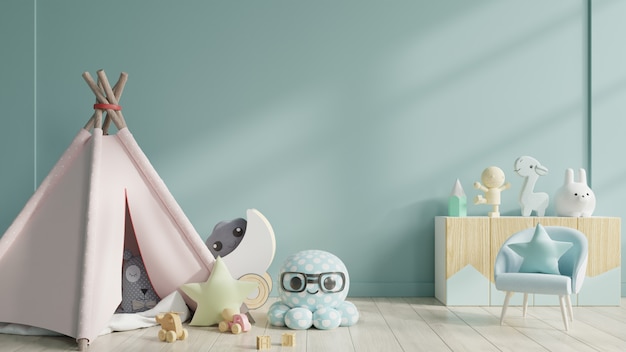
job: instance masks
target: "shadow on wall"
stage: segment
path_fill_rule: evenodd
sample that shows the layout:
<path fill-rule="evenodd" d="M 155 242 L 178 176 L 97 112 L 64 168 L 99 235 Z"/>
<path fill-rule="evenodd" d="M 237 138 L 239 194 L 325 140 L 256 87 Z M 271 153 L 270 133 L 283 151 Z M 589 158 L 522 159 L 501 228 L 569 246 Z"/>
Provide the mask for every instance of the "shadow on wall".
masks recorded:
<path fill-rule="evenodd" d="M 343 22 L 335 23 L 337 31 L 357 52 L 340 50 L 344 42 L 334 37 L 303 49 L 307 56 L 296 50 L 261 51 L 267 60 L 241 68 L 252 71 L 233 79 L 257 82 L 276 82 L 268 72 L 285 72 L 285 67 L 294 74 L 283 76 L 284 83 L 259 89 L 255 86 L 236 85 L 245 98 L 241 104 L 217 100 L 206 114 L 212 118 L 197 121 L 198 126 L 173 148 L 155 153 L 155 165 L 163 164 L 162 173 L 184 202 L 198 203 L 209 196 L 221 199 L 225 184 L 241 185 L 232 203 L 245 203 L 249 194 L 265 189 L 285 190 L 285 187 L 273 187 L 279 179 L 292 179 L 309 169 L 328 177 L 326 181 L 348 200 L 357 193 L 353 180 L 358 180 L 363 189 L 384 189 L 384 183 L 403 201 L 402 193 L 426 177 L 440 183 L 440 175 L 451 175 L 450 186 L 457 176 L 464 182 L 477 180 L 481 170 L 500 155 L 508 155 L 507 164 L 500 165 L 510 175 L 510 164 L 519 154 L 512 150 L 526 150 L 534 140 L 538 146 L 553 138 L 554 131 L 577 130 L 582 104 L 578 96 L 557 107 L 550 104 L 540 111 L 522 109 L 535 123 L 512 123 L 502 127 L 490 143 L 468 143 L 458 150 L 437 150 L 438 157 L 432 156 L 432 146 L 440 144 L 442 139 L 466 140 L 468 132 L 477 131 L 475 119 L 454 119 L 456 111 L 437 106 L 437 96 L 447 94 L 463 81 L 488 84 L 473 77 L 485 75 L 511 58 L 534 50 L 531 44 L 576 22 L 582 14 L 572 10 L 515 34 L 467 58 L 461 55 L 448 66 L 442 66 L 441 73 L 426 80 L 415 79 L 407 83 L 389 82 L 387 75 L 396 62 L 395 56 L 408 57 L 406 66 L 395 68 L 399 75 L 410 77 L 415 68 L 414 56 L 405 53 L 407 47 L 419 47 L 426 34 L 436 34 L 437 26 L 421 28 L 415 38 L 407 35 L 417 30 L 408 25 L 400 30 L 396 27 L 385 28 L 365 44 L 355 43 L 356 33 L 342 28 Z M 489 94 L 480 94 L 488 99 L 474 101 L 470 107 L 472 114 L 481 116 L 484 126 L 501 121 L 501 115 L 480 107 L 481 103 L 489 106 L 493 97 Z M 430 176 L 422 167 L 406 166 L 406 160 L 413 160 L 421 154 L 427 159 Z M 317 39 L 321 34 L 302 23 L 298 28 L 302 33 Z M 510 191 L 503 209 L 516 205 L 516 191 Z M 196 215 L 192 207 L 189 215 L 203 228 L 204 213 Z M 415 132 L 427 128 L 436 132 L 415 138 Z M 546 164 L 558 171 L 561 165 L 545 160 Z M 533 62 L 513 66 L 519 68 L 533 68 Z M 340 58 L 319 54 L 339 51 Z M 355 20 L 351 25 L 361 29 L 362 22 Z M 465 184 L 468 198 L 475 192 Z M 559 175 L 552 188 L 562 183 Z M 417 106 L 431 106 L 431 110 L 423 110 Z M 467 7 L 467 13 L 480 9 Z M 291 58 L 284 66 L 285 55 Z M 275 27 L 265 28 L 271 34 Z M 226 165 L 216 170 L 213 165 Z M 256 69 L 262 62 L 264 70 Z M 298 77 L 294 81 L 284 77 Z M 476 212 L 487 212 L 479 207 Z M 455 19 L 464 18 L 457 13 Z M 172 95 L 181 99 L 180 93 Z"/>

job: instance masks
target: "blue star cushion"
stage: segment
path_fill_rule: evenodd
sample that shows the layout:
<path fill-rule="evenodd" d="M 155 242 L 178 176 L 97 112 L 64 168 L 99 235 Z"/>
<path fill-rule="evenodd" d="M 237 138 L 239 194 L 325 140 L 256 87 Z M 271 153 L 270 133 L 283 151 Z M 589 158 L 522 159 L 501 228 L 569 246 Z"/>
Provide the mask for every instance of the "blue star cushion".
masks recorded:
<path fill-rule="evenodd" d="M 536 227 L 533 237 L 530 242 L 524 243 L 514 243 L 507 245 L 516 253 L 523 257 L 523 261 L 521 266 L 519 272 L 532 273 L 560 274 L 558 263 L 559 258 L 573 246 L 573 243 L 556 241 L 551 239 L 543 226 L 539 224 Z"/>

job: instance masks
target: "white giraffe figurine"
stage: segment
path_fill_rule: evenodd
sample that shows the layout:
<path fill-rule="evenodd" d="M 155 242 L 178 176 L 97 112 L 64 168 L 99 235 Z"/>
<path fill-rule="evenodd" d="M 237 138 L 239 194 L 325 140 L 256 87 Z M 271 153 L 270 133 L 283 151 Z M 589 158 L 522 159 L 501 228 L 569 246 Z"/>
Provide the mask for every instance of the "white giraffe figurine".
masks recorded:
<path fill-rule="evenodd" d="M 517 158 L 514 164 L 514 170 L 519 176 L 524 177 L 523 185 L 519 197 L 519 202 L 521 206 L 522 216 L 530 216 L 533 210 L 536 212 L 536 215 L 541 217 L 545 215 L 545 211 L 549 204 L 549 195 L 543 192 L 537 193 L 534 192 L 535 185 L 539 177 L 548 174 L 548 169 L 542 165 L 535 158 L 528 156 L 522 156 Z"/>

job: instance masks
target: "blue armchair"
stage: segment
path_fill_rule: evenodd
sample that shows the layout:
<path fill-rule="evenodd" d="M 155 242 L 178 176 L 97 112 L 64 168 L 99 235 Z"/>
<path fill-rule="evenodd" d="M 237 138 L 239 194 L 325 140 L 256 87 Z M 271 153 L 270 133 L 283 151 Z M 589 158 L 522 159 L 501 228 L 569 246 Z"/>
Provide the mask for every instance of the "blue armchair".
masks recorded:
<path fill-rule="evenodd" d="M 503 323 L 510 299 L 515 292 L 524 293 L 523 308 L 523 316 L 526 316 L 528 301 L 528 293 L 558 295 L 565 330 L 569 330 L 569 321 L 573 321 L 573 312 L 570 295 L 578 293 L 582 287 L 586 272 L 588 255 L 588 246 L 587 239 L 584 234 L 575 229 L 557 226 L 549 226 L 543 227 L 539 224 L 536 228 L 529 228 L 516 233 L 509 237 L 502 246 L 496 258 L 494 266 L 494 276 L 496 289 L 507 292 L 502 309 L 500 323 Z M 561 249 L 554 257 L 555 272 L 547 273 L 534 269 L 527 269 L 533 267 L 531 261 L 537 259 L 541 260 L 545 259 L 545 255 L 541 258 L 530 258 L 543 250 L 535 248 L 528 251 L 528 256 L 525 257 L 519 254 L 520 248 L 534 242 L 538 235 L 539 231 L 543 229 L 544 245 L 548 242 L 559 245 Z M 546 232 L 549 237 L 545 237 Z"/>

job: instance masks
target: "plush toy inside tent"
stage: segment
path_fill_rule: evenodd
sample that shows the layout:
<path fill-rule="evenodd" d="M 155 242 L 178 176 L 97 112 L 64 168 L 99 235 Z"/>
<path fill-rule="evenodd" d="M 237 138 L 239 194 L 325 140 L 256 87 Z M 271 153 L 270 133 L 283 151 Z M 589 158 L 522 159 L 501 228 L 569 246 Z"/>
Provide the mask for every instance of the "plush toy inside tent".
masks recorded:
<path fill-rule="evenodd" d="M 185 283 L 205 281 L 209 276 L 215 259 L 141 149 L 126 125 L 119 102 L 127 77 L 123 72 L 116 85 L 111 87 L 105 74 L 101 69 L 97 84 L 87 72 L 83 76 L 97 98 L 93 115 L 77 135 L 1 238 L 0 247 L 0 322 L 41 328 L 75 338 L 81 347 L 86 346 L 105 330 L 122 301 L 122 283 L 125 242 L 139 252 L 153 290 L 161 300 L 177 291 Z M 253 239 L 262 243 L 257 260 L 250 266 L 231 254 L 230 271 L 237 279 L 248 273 L 264 274 L 273 259 L 275 246 L 272 227 L 259 212 L 253 209 L 248 211 L 260 229 L 261 236 L 250 234 L 250 246 L 255 246 Z M 118 131 L 110 134 L 109 127 L 112 122 Z M 193 307 L 193 302 L 187 298 L 187 303 Z M 250 254 L 241 252 L 239 258 Z"/>

